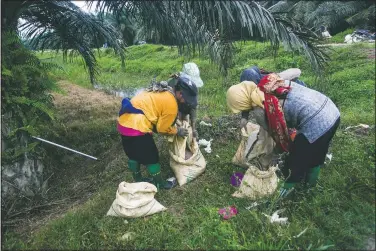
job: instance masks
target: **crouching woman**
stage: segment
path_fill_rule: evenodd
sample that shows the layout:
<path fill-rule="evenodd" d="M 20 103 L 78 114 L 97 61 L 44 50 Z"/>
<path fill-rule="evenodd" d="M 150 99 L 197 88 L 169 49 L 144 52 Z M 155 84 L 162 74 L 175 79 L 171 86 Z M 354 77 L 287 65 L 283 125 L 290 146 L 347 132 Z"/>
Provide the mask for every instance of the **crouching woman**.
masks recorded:
<path fill-rule="evenodd" d="M 310 186 L 315 186 L 318 179 L 321 165 L 323 165 L 330 143 L 340 123 L 340 112 L 331 99 L 319 92 L 303 86 L 291 81 L 281 79 L 277 74 L 272 73 L 263 77 L 258 85 L 249 81 L 245 81 L 230 87 L 227 92 L 227 103 L 232 112 L 237 113 L 242 112 L 243 119 L 248 118 L 249 112 L 252 112 L 254 117 L 259 125 L 263 127 L 273 138 L 278 148 L 285 152 L 289 152 L 283 172 L 286 179 L 283 187 L 280 192 L 280 197 L 285 197 L 298 182 L 304 181 Z M 293 142 L 289 136 L 288 128 L 297 128 L 297 134 Z"/>
<path fill-rule="evenodd" d="M 176 128 L 175 123 L 178 112 L 178 106 L 182 103 L 197 104 L 197 93 L 188 88 L 185 88 L 184 83 L 177 85 L 173 88 L 169 87 L 167 82 L 153 83 L 149 88 L 133 97 L 131 100 L 124 98 L 122 102 L 122 107 L 119 113 L 117 128 L 121 135 L 124 152 L 129 157 L 128 167 L 131 171 L 135 182 L 146 181 L 150 181 L 142 177 L 140 167 L 141 164 L 145 165 L 149 174 L 152 178 L 152 182 L 159 188 L 170 189 L 176 184 L 163 180 L 161 174 L 161 167 L 159 163 L 159 155 L 158 150 L 152 135 L 153 132 L 166 135 L 177 135 L 183 137 L 188 135 L 187 129 L 183 128 Z"/>

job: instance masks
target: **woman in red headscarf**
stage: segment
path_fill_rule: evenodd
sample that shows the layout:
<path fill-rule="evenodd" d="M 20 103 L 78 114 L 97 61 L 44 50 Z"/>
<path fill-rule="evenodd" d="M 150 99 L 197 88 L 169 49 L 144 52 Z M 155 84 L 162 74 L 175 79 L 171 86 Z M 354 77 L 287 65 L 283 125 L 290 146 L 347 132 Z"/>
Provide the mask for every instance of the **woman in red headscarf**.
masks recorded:
<path fill-rule="evenodd" d="M 268 131 L 273 138 L 280 150 L 290 153 L 286 160 L 284 173 L 286 180 L 280 194 L 282 197 L 286 196 L 297 183 L 303 180 L 310 186 L 315 186 L 317 182 L 321 166 L 324 162 L 331 141 L 340 123 L 340 112 L 333 102 L 328 97 L 321 93 L 291 81 L 281 79 L 277 74 L 272 73 L 267 75 L 262 78 L 257 86 L 252 82 L 245 81 L 237 85 L 230 87 L 227 93 L 227 102 L 230 109 L 234 112 L 242 112 L 243 116 L 251 111 L 256 119 L 258 124 Z M 296 128 L 297 132 L 294 141 L 290 139 L 288 128 Z M 262 105 L 259 104 L 262 99 Z"/>

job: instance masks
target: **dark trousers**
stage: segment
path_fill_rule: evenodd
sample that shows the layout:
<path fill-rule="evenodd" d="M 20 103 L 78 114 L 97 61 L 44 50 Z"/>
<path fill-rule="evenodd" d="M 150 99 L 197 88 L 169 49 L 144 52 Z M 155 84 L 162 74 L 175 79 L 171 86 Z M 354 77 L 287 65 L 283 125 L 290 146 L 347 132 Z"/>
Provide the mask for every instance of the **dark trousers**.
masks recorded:
<path fill-rule="evenodd" d="M 329 146 L 332 139 L 340 123 L 340 119 L 338 119 L 332 127 L 323 135 L 314 142 L 310 144 L 308 140 L 303 134 L 298 134 L 295 138 L 290 147 L 289 155 L 286 160 L 285 167 L 283 171 L 284 176 L 287 177 L 290 169 L 291 171 L 290 177 L 285 181 L 290 182 L 300 182 L 304 177 L 307 171 L 311 168 L 324 164 L 325 159 L 328 152 Z"/>
<path fill-rule="evenodd" d="M 152 134 L 146 134 L 141 136 L 122 136 L 122 143 L 125 154 L 127 155 L 129 159 L 133 160 L 145 165 L 159 163 L 159 155 L 158 150 L 154 141 Z"/>

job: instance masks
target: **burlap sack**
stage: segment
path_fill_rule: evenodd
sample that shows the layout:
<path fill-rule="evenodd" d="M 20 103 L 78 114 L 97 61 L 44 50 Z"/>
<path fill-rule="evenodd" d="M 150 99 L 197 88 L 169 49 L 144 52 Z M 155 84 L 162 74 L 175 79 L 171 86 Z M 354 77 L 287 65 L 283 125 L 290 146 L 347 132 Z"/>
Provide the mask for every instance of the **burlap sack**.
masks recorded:
<path fill-rule="evenodd" d="M 134 218 L 146 216 L 150 215 L 166 210 L 166 208 L 153 198 L 158 189 L 152 184 L 145 182 L 129 183 L 125 182 L 121 182 L 116 193 L 116 198 L 113 202 L 111 207 L 106 214 L 109 216 L 115 216 L 129 218 Z"/>
<path fill-rule="evenodd" d="M 235 192 L 232 196 L 240 198 L 246 197 L 251 199 L 256 200 L 269 195 L 273 194 L 277 188 L 278 180 L 277 176 L 275 172 L 278 167 L 271 167 L 266 171 L 262 171 L 252 165 L 249 165 L 240 185 L 239 190 Z"/>
<path fill-rule="evenodd" d="M 197 141 L 193 138 L 192 133 L 192 129 L 188 121 L 182 120 L 177 120 L 176 124 L 181 127 L 188 129 L 189 135 L 184 138 L 176 136 L 169 137 L 170 147 L 169 151 L 170 155 L 170 165 L 173 171 L 180 186 L 181 186 L 191 181 L 196 178 L 205 171 L 206 163 L 205 159 L 200 150 Z"/>
<path fill-rule="evenodd" d="M 273 149 L 275 144 L 271 136 L 269 136 L 268 132 L 258 125 L 248 122 L 246 126 L 246 130 L 243 128 L 241 129 L 242 139 L 239 146 L 237 151 L 232 160 L 233 164 L 243 167 L 247 168 L 249 162 L 257 162 L 257 166 L 263 170 L 267 170 L 271 164 L 273 153 Z"/>

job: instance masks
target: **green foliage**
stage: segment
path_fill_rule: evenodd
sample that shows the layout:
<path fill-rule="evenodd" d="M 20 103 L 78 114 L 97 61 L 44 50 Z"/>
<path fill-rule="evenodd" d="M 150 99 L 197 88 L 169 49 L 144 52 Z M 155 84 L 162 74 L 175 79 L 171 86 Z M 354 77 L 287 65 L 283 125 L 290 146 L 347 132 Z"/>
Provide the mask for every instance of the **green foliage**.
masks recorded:
<path fill-rule="evenodd" d="M 287 16 L 291 17 L 301 22 L 306 26 L 315 30 L 318 30 L 321 25 L 326 26 L 334 34 L 339 31 L 342 31 L 348 27 L 352 27 L 375 30 L 375 5 L 374 1 L 278 1 L 276 4 L 272 5 L 264 3 L 272 13 L 282 13 Z"/>
<path fill-rule="evenodd" d="M 181 70 L 183 63 L 192 61 L 198 64 L 205 86 L 199 90 L 198 118 L 211 117 L 213 127 L 198 127 L 200 137 L 206 139 L 213 138 L 212 154 L 203 153 L 207 162 L 207 168 L 204 174 L 189 184 L 169 191 L 159 191 L 155 198 L 169 210 L 149 217 L 127 220 L 105 216 L 115 196 L 117 185 L 122 181 L 132 180 L 114 123 L 118 106 L 108 109 L 98 105 L 96 109 L 78 106 L 73 103 L 63 107 L 56 115 L 62 123 L 53 127 L 60 135 L 51 139 L 93 155 L 99 158 L 96 162 L 51 147 L 48 151 L 56 178 L 50 180 L 55 183 L 53 198 L 69 197 L 79 192 L 73 188 L 87 181 L 87 193 L 92 195 L 86 203 L 76 207 L 60 218 L 52 221 L 38 231 L 28 235 L 27 241 L 23 242 L 16 234 L 5 234 L 4 248 L 47 249 L 183 249 L 303 250 L 363 249 L 368 238 L 374 236 L 375 228 L 375 149 L 374 130 L 364 135 L 346 131 L 345 127 L 361 123 L 373 125 L 375 120 L 374 109 L 374 94 L 375 60 L 367 58 L 365 53 L 372 45 L 352 45 L 331 50 L 331 59 L 320 81 L 315 81 L 316 77 L 309 64 L 303 57 L 279 50 L 275 59 L 269 44 L 246 42 L 236 44 L 235 65 L 231 67 L 227 79 L 220 75 L 218 69 L 205 58 L 186 58 L 179 56 L 177 49 L 158 45 L 133 46 L 128 50 L 127 71 L 123 72 L 112 54 L 97 58 L 102 71 L 101 84 L 110 88 L 132 89 L 146 86 L 154 75 L 159 79 L 167 79 L 169 74 Z M 270 225 L 263 213 L 270 214 L 276 209 L 267 205 L 251 210 L 244 209 L 253 202 L 246 199 L 238 199 L 231 196 L 236 189 L 229 185 L 229 178 L 233 172 L 245 172 L 229 163 L 239 144 L 238 132 L 230 133 L 231 128 L 237 126 L 239 117 L 228 118 L 225 97 L 227 87 L 238 82 L 241 71 L 252 65 L 257 65 L 268 70 L 279 71 L 294 65 L 302 70 L 301 79 L 311 87 L 328 95 L 339 106 L 341 113 L 341 124 L 330 149 L 334 159 L 322 169 L 317 189 L 308 193 L 299 192 L 292 198 L 279 206 L 287 209 L 283 216 L 288 217 L 290 224 L 286 226 Z M 68 79 L 83 86 L 92 88 L 79 60 L 64 65 L 60 54 L 52 62 L 62 65 L 65 71 L 52 71 L 56 79 Z M 171 177 L 173 173 L 169 166 L 168 144 L 163 139 L 156 136 L 164 178 Z M 217 213 L 217 209 L 235 204 L 240 214 L 224 222 Z M 127 232 L 135 232 L 134 240 L 125 241 L 120 238 Z M 298 238 L 294 238 L 306 228 L 308 230 Z M 46 58 L 52 56 L 47 53 L 39 56 Z M 85 196 L 80 193 L 76 195 L 81 199 Z"/>
<path fill-rule="evenodd" d="M 5 32 L 2 35 L 2 53 L 1 96 L 2 102 L 1 111 L 3 123 L 2 138 L 6 147 L 2 149 L 2 159 L 5 163 L 15 161 L 22 157 L 25 153 L 32 154 L 36 152 L 37 143 L 27 143 L 29 135 L 38 135 L 45 126 L 54 119 L 54 113 L 52 107 L 52 96 L 47 92 L 54 86 L 48 76 L 48 70 L 52 69 L 54 64 L 43 64 L 36 56 L 23 46 L 15 33 Z"/>
<path fill-rule="evenodd" d="M 282 18 L 271 13 L 256 2 L 244 0 L 240 1 L 156 1 L 152 2 L 134 1 L 96 1 L 97 10 L 102 14 L 106 11 L 114 14 L 121 23 L 125 26 L 134 19 L 141 29 L 139 33 L 144 37 L 154 42 L 170 45 L 175 45 L 179 47 L 179 54 L 193 56 L 197 53 L 209 56 L 210 60 L 216 64 L 225 77 L 233 63 L 232 57 L 234 53 L 234 40 L 247 39 L 271 42 L 273 52 L 282 44 L 285 49 L 299 52 L 309 60 L 313 69 L 319 71 L 327 57 L 317 45 L 317 35 L 309 30 L 293 21 L 288 17 Z M 95 1 L 89 1 L 92 5 Z"/>
<path fill-rule="evenodd" d="M 342 32 L 338 33 L 330 38 L 328 41 L 328 42 L 333 43 L 344 43 L 345 37 L 347 34 L 351 34 L 353 33 L 355 29 L 353 28 L 349 28 Z"/>
<path fill-rule="evenodd" d="M 92 49 L 102 46 L 105 41 L 111 42 L 111 46 L 118 54 L 124 64 L 124 45 L 119 41 L 121 37 L 118 31 L 111 25 L 99 19 L 91 14 L 83 12 L 80 8 L 70 1 L 5 1 L 2 7 L 8 11 L 2 13 L 2 31 L 9 31 L 16 32 L 21 31 L 24 43 L 29 49 L 40 50 L 51 49 L 63 51 L 64 57 L 80 55 L 84 62 L 91 81 L 93 84 L 98 73 L 97 64 Z M 23 24 L 17 25 L 20 18 L 24 20 Z"/>
<path fill-rule="evenodd" d="M 84 61 L 92 84 L 94 84 L 99 72 L 96 58 L 91 49 L 100 47 L 104 42 L 108 42 L 120 57 L 123 67 L 125 58 L 125 44 L 131 44 L 130 41 L 141 37 L 146 38 L 150 41 L 179 46 L 179 52 L 192 56 L 197 53 L 208 55 L 225 76 L 232 65 L 233 43 L 234 39 L 252 39 L 270 42 L 274 51 L 282 44 L 286 49 L 296 51 L 306 56 L 313 68 L 317 71 L 321 69 L 326 58 L 321 49 L 316 46 L 317 38 L 316 34 L 286 17 L 275 16 L 256 2 L 243 0 L 241 1 L 138 1 L 95 1 L 99 11 L 97 16 L 84 12 L 70 1 L 5 1 L 4 6 L 7 10 L 2 17 L 2 22 L 6 30 L 16 31 L 18 19 L 21 18 L 27 21 L 18 27 L 23 34 L 25 43 L 28 47 L 38 50 L 51 49 L 63 51 L 64 57 L 80 55 Z M 235 38 L 233 34 L 241 35 Z M 88 3 L 93 4 L 93 0 Z"/>
<path fill-rule="evenodd" d="M 144 39 L 140 37 L 140 32 L 142 28 L 141 27 L 138 21 L 135 17 L 122 13 L 119 15 L 114 15 L 110 13 L 106 12 L 107 13 L 98 13 L 98 18 L 99 18 L 105 22 L 107 22 L 111 25 L 116 28 L 116 30 L 120 32 L 122 37 L 122 42 L 123 42 L 128 46 L 130 46 L 134 44 L 139 40 L 144 40 Z M 110 45 L 111 47 L 111 42 Z"/>

